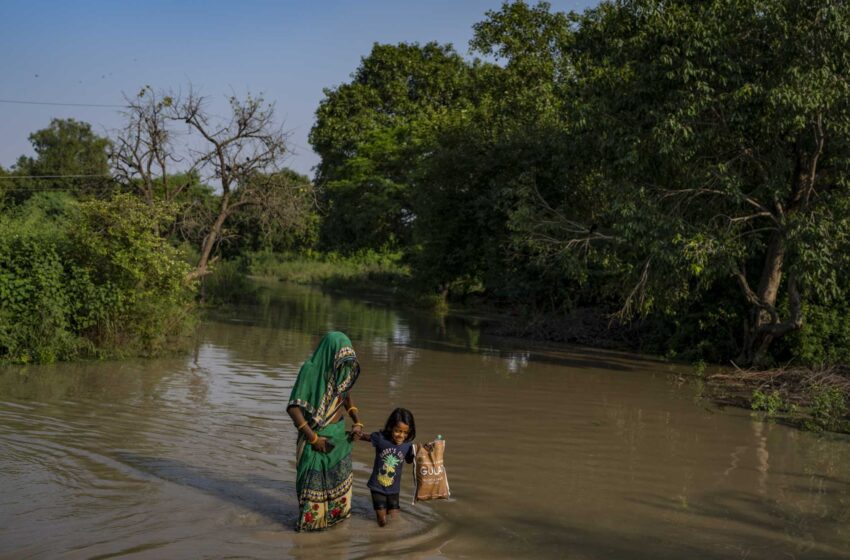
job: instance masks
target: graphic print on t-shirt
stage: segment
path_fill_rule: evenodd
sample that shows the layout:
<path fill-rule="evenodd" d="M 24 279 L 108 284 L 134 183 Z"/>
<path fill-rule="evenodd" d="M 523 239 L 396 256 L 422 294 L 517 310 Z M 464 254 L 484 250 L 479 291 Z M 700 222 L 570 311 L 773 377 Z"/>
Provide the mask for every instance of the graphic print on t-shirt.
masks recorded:
<path fill-rule="evenodd" d="M 393 453 L 394 449 L 385 449 L 382 455 L 382 466 L 377 478 L 378 482 L 385 487 L 389 487 L 393 484 L 395 476 L 396 468 L 401 462 L 400 458 Z"/>

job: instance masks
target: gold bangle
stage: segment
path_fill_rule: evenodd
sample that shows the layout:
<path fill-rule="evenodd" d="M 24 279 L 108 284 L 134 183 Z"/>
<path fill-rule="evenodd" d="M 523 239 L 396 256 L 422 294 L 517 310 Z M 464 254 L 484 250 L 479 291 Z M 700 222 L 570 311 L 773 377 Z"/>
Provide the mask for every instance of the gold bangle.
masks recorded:
<path fill-rule="evenodd" d="M 359 422 L 357 422 L 352 425 L 354 426 L 360 426 L 361 428 L 364 427 L 364 424 Z"/>
<path fill-rule="evenodd" d="M 303 423 L 296 427 L 298 428 L 295 429 L 299 430 L 304 427 L 304 426 L 308 424 L 308 421 L 305 420 Z"/>
<path fill-rule="evenodd" d="M 319 440 L 319 436 L 318 433 L 314 432 L 314 438 L 309 442 L 311 446 L 312 445 L 314 444 Z"/>
<path fill-rule="evenodd" d="M 359 412 L 359 409 L 355 406 L 351 406 L 347 411 L 348 414 L 351 414 L 352 411 L 356 411 Z"/>

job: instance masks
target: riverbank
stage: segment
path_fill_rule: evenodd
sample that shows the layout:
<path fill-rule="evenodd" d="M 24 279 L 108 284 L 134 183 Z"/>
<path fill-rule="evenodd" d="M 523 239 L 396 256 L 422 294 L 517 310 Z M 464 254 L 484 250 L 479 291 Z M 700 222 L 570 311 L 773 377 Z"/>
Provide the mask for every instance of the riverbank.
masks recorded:
<path fill-rule="evenodd" d="M 410 266 L 402 261 L 402 253 L 383 253 L 370 250 L 348 255 L 310 251 L 299 254 L 284 254 L 269 252 L 250 253 L 238 260 L 227 261 L 217 264 L 215 271 L 204 280 L 202 288 L 202 299 L 208 303 L 246 303 L 255 300 L 257 295 L 250 283 L 250 279 L 284 282 L 308 286 L 315 286 L 338 293 L 368 295 L 379 294 L 400 305 L 431 309 L 444 314 L 448 309 L 441 297 L 435 296 L 425 296 L 414 288 Z"/>
<path fill-rule="evenodd" d="M 707 377 L 707 393 L 716 403 L 752 409 L 765 418 L 789 424 L 806 430 L 850 433 L 850 420 L 848 416 L 848 397 L 850 393 L 850 367 L 843 365 L 812 367 L 790 367 L 765 370 L 748 370 L 734 369 L 727 373 L 718 373 Z"/>
<path fill-rule="evenodd" d="M 334 252 L 324 253 L 309 251 L 302 254 L 280 254 L 269 252 L 255 252 L 246 256 L 245 269 L 251 276 L 270 278 L 300 284 L 309 284 L 330 287 L 349 287 L 353 289 L 371 289 L 378 287 L 383 290 L 396 291 L 409 284 L 411 276 L 410 266 L 402 262 L 402 254 L 398 252 L 379 252 L 368 250 L 349 255 L 342 255 Z"/>

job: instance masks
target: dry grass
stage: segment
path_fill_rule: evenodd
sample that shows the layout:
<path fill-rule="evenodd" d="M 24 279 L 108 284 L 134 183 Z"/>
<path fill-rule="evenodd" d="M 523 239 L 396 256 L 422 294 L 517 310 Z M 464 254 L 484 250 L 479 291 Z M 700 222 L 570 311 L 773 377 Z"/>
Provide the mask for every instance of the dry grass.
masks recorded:
<path fill-rule="evenodd" d="M 709 384 L 717 388 L 731 393 L 730 397 L 743 396 L 748 399 L 757 390 L 764 392 L 777 391 L 791 402 L 798 404 L 808 404 L 808 395 L 812 394 L 814 389 L 834 388 L 850 395 L 850 366 L 844 365 L 809 367 L 790 367 L 767 370 L 746 370 L 738 368 L 731 372 L 711 375 L 708 379 Z"/>

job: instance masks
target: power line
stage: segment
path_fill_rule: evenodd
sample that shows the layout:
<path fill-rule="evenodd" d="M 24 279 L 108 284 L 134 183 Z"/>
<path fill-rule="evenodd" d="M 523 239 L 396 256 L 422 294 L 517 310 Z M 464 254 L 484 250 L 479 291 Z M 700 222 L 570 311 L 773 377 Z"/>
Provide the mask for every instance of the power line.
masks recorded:
<path fill-rule="evenodd" d="M 48 192 L 80 192 L 83 190 L 78 188 L 74 189 L 66 188 L 53 188 L 36 187 L 32 188 L 15 188 L 5 189 L 0 192 L 0 194 L 7 193 L 16 193 L 25 192 L 29 193 Z"/>
<path fill-rule="evenodd" d="M 15 104 L 40 105 L 57 106 L 87 107 L 108 108 L 129 108 L 125 105 L 103 104 L 74 103 L 54 102 L 43 102 L 19 100 L 0 99 L 0 103 Z"/>
<path fill-rule="evenodd" d="M 8 180 L 31 179 L 52 179 L 75 178 L 111 178 L 111 175 L 51 175 L 29 176 L 12 175 L 6 176 L 0 176 L 0 180 Z"/>

